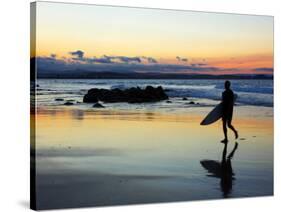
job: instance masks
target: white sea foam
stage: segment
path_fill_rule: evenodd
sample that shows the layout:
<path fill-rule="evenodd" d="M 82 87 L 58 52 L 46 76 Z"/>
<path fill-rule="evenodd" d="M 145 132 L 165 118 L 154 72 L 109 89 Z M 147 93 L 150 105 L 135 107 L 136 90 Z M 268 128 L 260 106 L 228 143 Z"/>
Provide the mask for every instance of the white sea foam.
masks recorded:
<path fill-rule="evenodd" d="M 38 102 L 44 105 L 51 105 L 62 104 L 54 101 L 55 98 L 73 99 L 78 101 L 82 101 L 84 93 L 85 94 L 89 88 L 98 88 L 113 89 L 115 88 L 124 89 L 138 86 L 142 88 L 146 87 L 147 85 L 158 86 L 162 86 L 165 90 L 170 98 L 175 100 L 172 104 L 164 105 L 167 107 L 180 107 L 181 102 L 177 100 L 183 97 L 212 100 L 220 101 L 224 85 L 224 80 L 161 80 L 163 79 L 155 80 L 141 80 L 119 79 L 114 80 L 102 79 L 97 80 L 95 79 L 51 79 L 41 79 L 36 83 L 40 85 L 37 89 L 38 98 Z M 237 103 L 239 104 L 261 106 L 266 106 L 273 107 L 273 80 L 232 80 L 232 89 L 238 96 Z"/>

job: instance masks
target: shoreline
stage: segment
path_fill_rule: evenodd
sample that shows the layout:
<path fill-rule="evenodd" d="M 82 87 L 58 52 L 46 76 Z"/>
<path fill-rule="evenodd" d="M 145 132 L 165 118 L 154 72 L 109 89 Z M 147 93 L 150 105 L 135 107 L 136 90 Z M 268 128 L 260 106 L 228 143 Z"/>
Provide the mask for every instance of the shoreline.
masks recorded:
<path fill-rule="evenodd" d="M 55 112 L 58 113 L 69 113 L 73 112 L 78 113 L 84 113 L 87 115 L 120 115 L 118 116 L 127 115 L 143 115 L 166 116 L 186 116 L 186 118 L 191 117 L 198 116 L 203 119 L 215 106 L 192 105 L 188 107 L 180 108 L 172 109 L 174 108 L 151 108 L 143 106 L 137 109 L 136 108 L 114 107 L 116 103 L 109 104 L 113 107 L 97 108 L 93 108 L 92 105 L 88 103 L 83 105 L 88 107 L 81 108 L 80 105 L 75 105 L 69 106 L 63 105 L 49 106 L 37 106 L 36 110 L 37 114 L 51 114 Z M 233 119 L 237 118 L 242 119 L 252 118 L 253 119 L 268 118 L 273 120 L 274 111 L 273 107 L 264 106 L 244 105 L 238 105 L 234 107 L 234 112 Z M 148 105 L 152 103 L 143 103 Z M 142 104 L 134 104 L 137 105 L 142 106 Z M 109 105 L 108 103 L 104 105 Z"/>

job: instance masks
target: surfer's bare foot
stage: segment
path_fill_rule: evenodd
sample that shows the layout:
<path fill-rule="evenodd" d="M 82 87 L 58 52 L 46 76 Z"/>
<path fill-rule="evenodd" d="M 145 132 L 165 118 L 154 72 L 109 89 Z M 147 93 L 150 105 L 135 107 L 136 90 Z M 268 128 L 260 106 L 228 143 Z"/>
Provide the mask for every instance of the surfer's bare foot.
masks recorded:
<path fill-rule="evenodd" d="M 235 139 L 238 139 L 239 135 L 238 137 L 238 131 L 234 131 L 235 135 Z"/>
<path fill-rule="evenodd" d="M 228 143 L 228 141 L 229 140 L 225 139 L 220 142 L 224 144 Z"/>

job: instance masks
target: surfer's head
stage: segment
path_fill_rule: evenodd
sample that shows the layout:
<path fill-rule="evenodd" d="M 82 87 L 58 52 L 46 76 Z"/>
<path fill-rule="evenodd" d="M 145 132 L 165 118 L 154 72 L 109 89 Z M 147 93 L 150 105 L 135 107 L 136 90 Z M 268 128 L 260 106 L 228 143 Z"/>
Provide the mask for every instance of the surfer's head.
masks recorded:
<path fill-rule="evenodd" d="M 231 85 L 230 81 L 226 80 L 228 81 L 225 81 L 225 89 L 230 89 L 230 85 Z"/>

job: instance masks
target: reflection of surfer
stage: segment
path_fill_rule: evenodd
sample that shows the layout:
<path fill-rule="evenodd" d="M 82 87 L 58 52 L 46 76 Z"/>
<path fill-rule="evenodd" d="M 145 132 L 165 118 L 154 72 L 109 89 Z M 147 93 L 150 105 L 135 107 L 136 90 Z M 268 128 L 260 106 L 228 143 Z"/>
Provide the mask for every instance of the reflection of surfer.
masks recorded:
<path fill-rule="evenodd" d="M 223 192 L 223 196 L 226 198 L 228 197 L 232 190 L 233 182 L 235 180 L 235 176 L 234 172 L 232 168 L 232 163 L 231 161 L 234 156 L 235 152 L 236 151 L 238 147 L 238 143 L 236 142 L 234 147 L 230 154 L 227 157 L 227 143 L 224 143 L 224 147 L 222 155 L 222 160 L 221 162 L 213 160 L 204 160 L 200 161 L 201 165 L 208 171 L 208 177 L 213 177 L 220 178 L 220 183 L 221 191 Z"/>
<path fill-rule="evenodd" d="M 231 122 L 232 122 L 233 109 L 234 103 L 234 94 L 232 90 L 230 89 L 230 85 L 231 85 L 230 81 L 225 81 L 225 90 L 222 94 L 222 118 L 223 124 L 224 140 L 220 141 L 223 143 L 227 143 L 228 142 L 227 131 L 227 127 L 231 129 L 234 132 L 236 140 L 238 137 L 238 133 L 236 129 L 233 126 Z"/>
<path fill-rule="evenodd" d="M 231 159 L 233 158 L 234 154 L 238 147 L 238 143 L 236 142 L 234 147 L 232 151 L 228 156 L 226 160 L 227 147 L 227 143 L 226 142 L 224 147 L 223 154 L 223 155 L 221 163 L 221 172 L 222 170 L 221 177 L 221 181 L 220 183 L 222 192 L 223 192 L 225 198 L 229 196 L 227 195 L 231 192 L 232 188 L 232 181 L 236 178 L 232 177 L 235 175 L 233 171 L 232 166 Z"/>

